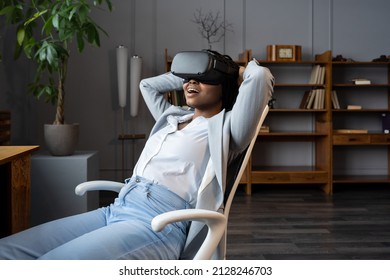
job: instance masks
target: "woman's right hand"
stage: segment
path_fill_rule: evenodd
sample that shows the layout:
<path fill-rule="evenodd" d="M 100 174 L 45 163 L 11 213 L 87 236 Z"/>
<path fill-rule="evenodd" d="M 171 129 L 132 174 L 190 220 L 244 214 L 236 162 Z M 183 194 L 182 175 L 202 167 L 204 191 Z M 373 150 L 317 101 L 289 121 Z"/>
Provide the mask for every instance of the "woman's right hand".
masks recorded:
<path fill-rule="evenodd" d="M 243 81 L 243 74 L 245 70 L 245 67 L 241 66 L 239 68 L 238 81 L 237 79 L 238 85 L 239 87 Z"/>

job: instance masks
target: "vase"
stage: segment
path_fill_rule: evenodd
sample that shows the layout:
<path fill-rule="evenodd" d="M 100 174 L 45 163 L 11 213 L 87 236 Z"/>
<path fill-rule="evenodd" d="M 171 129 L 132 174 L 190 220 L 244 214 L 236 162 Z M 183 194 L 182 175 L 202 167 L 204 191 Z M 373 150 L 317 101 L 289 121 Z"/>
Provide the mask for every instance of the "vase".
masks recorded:
<path fill-rule="evenodd" d="M 44 124 L 44 137 L 47 149 L 51 155 L 56 156 L 68 156 L 74 154 L 78 142 L 79 134 L 79 124 L 63 124 L 59 125 L 49 124 Z"/>

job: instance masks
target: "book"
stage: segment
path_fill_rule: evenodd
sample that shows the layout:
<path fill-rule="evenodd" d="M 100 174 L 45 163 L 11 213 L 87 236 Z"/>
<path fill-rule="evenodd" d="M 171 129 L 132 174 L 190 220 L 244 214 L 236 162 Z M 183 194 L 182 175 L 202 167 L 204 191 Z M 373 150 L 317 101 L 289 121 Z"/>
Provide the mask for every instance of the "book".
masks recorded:
<path fill-rule="evenodd" d="M 309 84 L 316 84 L 316 82 L 317 78 L 320 65 L 316 65 L 312 67 L 311 75 L 310 77 Z"/>
<path fill-rule="evenodd" d="M 270 131 L 270 130 L 269 126 L 263 125 L 262 127 L 261 125 L 260 132 L 265 133 L 269 133 Z"/>
<path fill-rule="evenodd" d="M 312 68 L 311 76 L 310 77 L 309 84 L 323 84 L 325 80 L 325 68 L 324 66 L 316 65 Z"/>
<path fill-rule="evenodd" d="M 357 79 L 352 79 L 352 83 L 356 85 L 366 85 L 371 84 L 371 81 L 367 79 L 363 78 L 355 78 Z"/>
<path fill-rule="evenodd" d="M 362 109 L 362 106 L 360 105 L 348 105 L 347 108 L 349 110 L 358 110 Z"/>
<path fill-rule="evenodd" d="M 319 84 L 323 84 L 325 80 L 325 67 L 321 66 L 319 69 L 319 75 L 318 75 L 316 83 Z"/>
<path fill-rule="evenodd" d="M 325 93 L 325 89 L 318 89 L 318 96 L 319 94 L 318 101 L 318 105 L 316 109 L 324 109 Z"/>
<path fill-rule="evenodd" d="M 311 93 L 306 109 L 323 109 L 324 107 L 325 94 L 325 90 L 323 89 L 313 89 L 311 92 Z"/>
<path fill-rule="evenodd" d="M 342 134 L 364 134 L 368 133 L 368 130 L 364 129 L 336 129 L 332 132 Z"/>
<path fill-rule="evenodd" d="M 305 92 L 301 101 L 299 108 L 302 109 L 306 109 L 307 104 L 309 99 L 309 94 L 310 96 L 311 91 L 305 91 Z"/>
<path fill-rule="evenodd" d="M 319 109 L 324 109 L 325 107 L 325 89 L 321 89 L 321 104 L 320 102 L 321 108 Z"/>
<path fill-rule="evenodd" d="M 307 104 L 306 105 L 306 109 L 310 109 L 313 108 L 313 105 L 316 93 L 316 90 L 311 90 L 309 95 Z"/>
<path fill-rule="evenodd" d="M 336 91 L 334 90 L 332 90 L 331 94 L 332 104 L 334 109 L 340 109 L 340 106 Z"/>
<path fill-rule="evenodd" d="M 267 60 L 270 61 L 276 61 L 276 45 L 268 45 L 267 48 Z"/>
<path fill-rule="evenodd" d="M 313 107 L 313 109 L 320 109 L 321 91 L 318 89 L 314 90 L 315 92 L 315 97 Z"/>

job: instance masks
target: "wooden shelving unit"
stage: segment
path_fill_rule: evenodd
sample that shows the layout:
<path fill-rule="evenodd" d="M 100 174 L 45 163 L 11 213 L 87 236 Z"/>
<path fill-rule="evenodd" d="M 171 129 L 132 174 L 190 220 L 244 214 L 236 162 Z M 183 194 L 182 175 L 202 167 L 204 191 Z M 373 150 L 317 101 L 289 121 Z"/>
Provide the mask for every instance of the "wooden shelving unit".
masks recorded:
<path fill-rule="evenodd" d="M 349 129 L 353 130 L 358 129 L 366 130 L 368 133 L 348 133 L 344 134 L 338 133 L 333 133 L 332 137 L 333 143 L 333 157 L 340 158 L 347 154 L 360 171 L 359 173 L 351 172 L 347 167 L 352 164 L 348 160 L 344 163 L 334 162 L 333 167 L 333 184 L 365 184 L 390 183 L 390 135 L 383 132 L 382 125 L 382 114 L 390 114 L 390 62 L 353 62 L 332 62 L 333 74 L 333 80 L 332 89 L 336 91 L 338 98 L 345 106 L 341 109 L 332 109 L 332 116 L 334 129 Z M 352 77 L 363 77 L 370 80 L 372 84 L 362 85 L 356 85 L 351 82 Z M 363 107 L 357 110 L 348 110 L 344 108 L 352 102 Z M 360 167 L 366 162 L 380 162 L 377 167 L 371 169 L 364 166 Z M 377 158 L 381 156 L 384 158 Z"/>
<path fill-rule="evenodd" d="M 253 184 L 307 184 L 318 185 L 327 193 L 332 193 L 331 174 L 331 153 L 329 153 L 331 146 L 331 116 L 330 111 L 331 101 L 330 97 L 331 83 L 331 52 L 328 51 L 322 54 L 317 55 L 313 61 L 286 62 L 281 62 L 259 61 L 263 66 L 267 67 L 273 72 L 276 79 L 276 83 L 274 87 L 274 95 L 276 99 L 275 108 L 270 110 L 265 123 L 270 123 L 270 132 L 260 133 L 258 140 L 258 146 L 265 146 L 278 142 L 287 144 L 292 142 L 306 144 L 311 146 L 311 155 L 300 155 L 303 157 L 312 157 L 312 163 L 305 165 L 285 165 L 271 164 L 265 159 L 264 164 L 258 165 L 255 163 L 256 159 L 255 155 L 252 156 L 251 163 L 247 168 L 247 173 L 244 179 L 244 183 L 246 183 L 246 193 L 251 194 Z M 303 109 L 299 108 L 304 91 L 320 88 L 325 90 L 324 108 L 320 109 Z M 287 124 L 295 115 L 311 124 L 309 129 L 301 130 L 299 128 L 292 131 L 285 127 L 279 128 L 273 124 L 273 119 L 281 120 Z M 325 67 L 325 80 L 323 84 L 313 84 L 309 83 L 310 74 L 314 65 L 320 65 Z M 295 81 L 290 81 L 288 78 L 291 73 L 295 73 L 296 71 L 303 72 L 299 75 L 305 77 Z M 277 157 L 280 155 L 276 154 L 272 157 Z M 288 101 L 293 99 L 295 102 Z M 284 94 L 280 94 L 283 90 Z M 278 153 L 278 151 L 272 151 Z"/>

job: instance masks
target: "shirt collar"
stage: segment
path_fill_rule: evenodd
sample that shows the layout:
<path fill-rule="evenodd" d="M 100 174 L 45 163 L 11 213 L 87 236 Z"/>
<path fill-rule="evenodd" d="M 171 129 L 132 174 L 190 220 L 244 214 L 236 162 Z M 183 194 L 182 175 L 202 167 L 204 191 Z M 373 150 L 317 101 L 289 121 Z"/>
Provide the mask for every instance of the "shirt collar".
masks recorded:
<path fill-rule="evenodd" d="M 179 116 L 169 115 L 167 118 L 168 123 L 173 126 L 178 127 L 176 126 L 180 123 L 186 122 L 192 119 L 194 113 L 189 113 L 191 114 L 182 115 L 184 116 Z"/>

